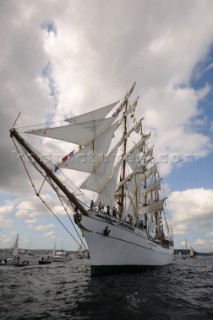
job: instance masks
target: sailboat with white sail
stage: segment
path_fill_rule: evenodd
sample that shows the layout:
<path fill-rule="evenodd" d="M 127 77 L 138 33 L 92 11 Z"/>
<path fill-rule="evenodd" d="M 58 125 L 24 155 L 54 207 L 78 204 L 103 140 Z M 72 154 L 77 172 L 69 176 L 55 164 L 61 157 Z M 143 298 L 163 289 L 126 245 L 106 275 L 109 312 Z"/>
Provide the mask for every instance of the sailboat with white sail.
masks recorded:
<path fill-rule="evenodd" d="M 190 255 L 189 253 L 190 258 L 195 258 L 193 259 L 197 258 L 197 255 L 195 251 L 191 245 L 190 247 Z"/>
<path fill-rule="evenodd" d="M 188 255 L 188 245 L 186 237 L 185 240 L 185 247 L 184 254 L 182 254 L 182 259 L 186 259 Z"/>
<path fill-rule="evenodd" d="M 2 264 L 6 265 L 19 266 L 19 267 L 28 265 L 29 263 L 30 262 L 25 260 L 23 261 L 20 260 L 19 251 L 19 234 L 17 234 L 13 243 L 10 250 L 10 255 L 5 258 L 1 263 Z"/>
<path fill-rule="evenodd" d="M 32 238 L 30 238 L 29 247 L 27 250 L 25 255 L 28 256 L 33 256 L 34 255 L 31 249 L 32 243 Z"/>
<path fill-rule="evenodd" d="M 19 239 L 19 234 L 17 234 L 9 251 L 10 251 L 9 255 L 6 257 L 5 258 L 2 262 L 2 264 L 13 265 L 16 263 L 17 263 L 18 254 L 20 253 L 18 253 L 19 247 L 18 249 Z"/>
<path fill-rule="evenodd" d="M 41 128 L 28 130 L 23 137 L 21 130 L 14 127 L 10 130 L 10 134 L 18 150 L 24 152 L 31 163 L 51 186 L 62 201 L 74 211 L 74 223 L 80 229 L 89 249 L 91 269 L 93 275 L 123 272 L 137 272 L 144 269 L 168 265 L 173 262 L 173 253 L 174 249 L 172 232 L 164 209 L 166 198 L 161 196 L 161 182 L 157 164 L 154 160 L 153 153 L 153 146 L 149 147 L 148 143 L 151 133 L 145 133 L 143 129 L 143 118 L 136 120 L 135 112 L 138 102 L 138 97 L 132 103 L 130 97 L 135 89 L 135 82 L 120 103 L 116 102 L 96 110 L 65 120 L 67 124 L 58 126 L 45 126 Z M 81 146 L 78 151 L 73 150 L 63 157 L 61 163 L 51 163 L 49 159 L 42 156 L 25 138 L 26 134 L 55 139 Z M 88 174 L 79 188 L 74 185 L 72 181 L 63 179 L 64 169 Z M 81 191 L 86 189 L 87 196 Z"/>

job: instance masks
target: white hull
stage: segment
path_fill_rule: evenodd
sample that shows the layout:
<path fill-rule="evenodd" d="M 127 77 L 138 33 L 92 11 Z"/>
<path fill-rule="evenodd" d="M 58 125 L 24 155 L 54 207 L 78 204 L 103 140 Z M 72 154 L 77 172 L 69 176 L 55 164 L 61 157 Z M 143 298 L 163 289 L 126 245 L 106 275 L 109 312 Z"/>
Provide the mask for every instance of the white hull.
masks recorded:
<path fill-rule="evenodd" d="M 53 255 L 52 260 L 54 262 L 65 262 L 71 260 L 71 259 L 66 253 L 62 252 L 58 252 L 58 253 L 55 254 L 57 255 Z"/>
<path fill-rule="evenodd" d="M 147 238 L 146 229 L 141 230 L 122 221 L 100 213 L 90 211 L 89 216 L 82 216 L 81 225 L 83 228 L 83 234 L 87 242 L 90 254 L 91 269 L 93 274 L 115 272 L 123 269 L 123 271 L 137 271 L 140 269 L 151 267 L 156 267 L 168 265 L 173 262 L 173 254 L 174 248 L 171 246 L 164 247 L 155 243 Z M 107 225 L 110 232 L 108 236 L 104 235 L 104 230 Z"/>
<path fill-rule="evenodd" d="M 52 261 L 55 262 L 65 262 L 71 260 L 68 258 L 54 257 L 53 257 Z"/>

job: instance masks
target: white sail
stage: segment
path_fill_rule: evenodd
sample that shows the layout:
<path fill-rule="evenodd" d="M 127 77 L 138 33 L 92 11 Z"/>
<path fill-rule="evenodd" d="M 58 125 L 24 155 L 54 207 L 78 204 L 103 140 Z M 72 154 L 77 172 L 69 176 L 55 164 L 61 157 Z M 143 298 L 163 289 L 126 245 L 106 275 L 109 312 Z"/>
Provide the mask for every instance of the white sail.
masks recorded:
<path fill-rule="evenodd" d="M 127 93 L 124 99 L 124 101 L 128 99 L 133 92 L 136 84 L 136 82 L 134 82 L 134 83 L 130 89 Z"/>
<path fill-rule="evenodd" d="M 139 167 L 137 166 L 135 166 L 135 159 L 133 154 L 133 158 L 131 155 L 137 150 L 137 153 L 135 154 L 139 154 L 141 149 L 144 144 L 150 137 L 151 133 L 148 133 L 150 134 L 144 136 L 144 137 L 140 139 L 138 143 L 137 143 L 123 156 L 123 160 L 127 160 L 128 163 L 133 170 L 137 168 L 135 167 Z M 136 157 L 137 159 L 137 156 Z"/>
<path fill-rule="evenodd" d="M 97 203 L 101 202 L 105 204 L 105 205 L 109 205 L 111 207 L 113 206 L 115 201 L 114 198 L 115 191 L 117 183 L 118 175 L 120 167 L 118 166 L 116 166 L 115 170 L 111 177 L 105 186 L 105 187 L 101 193 L 100 193 L 96 202 Z"/>
<path fill-rule="evenodd" d="M 18 255 L 18 245 L 19 235 L 17 234 L 14 244 L 12 250 L 12 257 L 17 257 Z"/>
<path fill-rule="evenodd" d="M 131 173 L 124 179 L 120 182 L 116 191 L 129 181 L 131 180 L 134 175 L 136 175 L 140 174 L 140 179 L 143 180 L 141 179 L 146 179 L 153 174 L 153 175 L 157 173 L 157 166 L 156 164 L 154 165 L 150 168 L 148 170 L 144 171 L 144 168 L 139 168 L 135 170 Z"/>
<path fill-rule="evenodd" d="M 147 195 L 147 194 L 156 190 L 160 190 L 161 184 L 161 179 L 159 179 L 159 180 L 151 184 L 145 188 L 141 191 L 142 195 Z"/>
<path fill-rule="evenodd" d="M 140 209 L 139 214 L 144 214 L 155 211 L 160 210 L 164 209 L 163 208 L 164 200 L 165 202 L 166 198 L 159 200 L 152 203 L 148 205 L 141 208 Z"/>
<path fill-rule="evenodd" d="M 27 257 L 29 255 L 32 255 L 31 249 L 32 239 L 31 237 L 29 244 L 29 247 L 26 253 Z"/>
<path fill-rule="evenodd" d="M 81 189 L 85 189 L 93 191 L 99 193 L 101 193 L 108 181 L 111 175 L 115 159 L 117 154 L 117 150 L 119 146 L 119 144 L 117 144 L 110 153 L 107 157 L 98 167 L 82 184 L 80 187 Z"/>
<path fill-rule="evenodd" d="M 138 146 L 135 146 L 133 152 L 132 151 L 130 155 L 128 152 L 129 155 L 127 159 L 126 159 L 129 166 L 133 171 L 140 168 L 145 165 L 143 155 L 139 149 Z M 145 144 L 144 143 L 141 139 L 141 145 Z"/>
<path fill-rule="evenodd" d="M 135 177 L 130 180 L 126 182 L 125 186 L 128 191 L 129 194 L 130 192 L 132 196 L 134 195 L 137 189 L 138 187 L 139 189 L 139 183 L 137 177 L 138 176 L 133 176 Z"/>
<path fill-rule="evenodd" d="M 141 124 L 141 123 L 144 118 L 141 118 L 127 133 L 124 137 L 126 140 L 130 135 L 133 131 L 134 131 L 138 133 L 140 132 Z"/>
<path fill-rule="evenodd" d="M 55 256 L 56 250 L 56 243 L 55 241 L 54 247 L 52 253 L 52 257 Z"/>
<path fill-rule="evenodd" d="M 120 123 L 115 123 L 115 124 L 105 131 L 90 143 L 83 148 L 78 152 L 71 157 L 70 157 L 65 161 L 64 161 L 58 166 L 61 168 L 65 168 L 89 173 L 93 172 L 106 157 L 106 155 L 110 146 L 115 131 L 118 127 Z"/>
<path fill-rule="evenodd" d="M 90 175 L 86 181 L 82 184 L 80 188 L 85 189 L 86 189 L 100 193 L 104 187 L 111 174 L 114 162 L 118 148 L 123 142 L 137 127 L 141 122 L 143 118 L 138 122 L 133 127 L 121 140 L 113 149 L 110 154 L 110 155 L 102 165 L 97 168 L 96 172 L 94 171 L 92 175 Z M 139 141 L 120 161 L 116 166 L 116 167 L 120 165 L 123 160 L 127 158 L 130 154 L 132 152 L 137 148 L 141 147 L 141 146 L 150 136 L 150 134 L 149 134 Z"/>
<path fill-rule="evenodd" d="M 131 198 L 131 201 L 130 201 L 128 209 L 126 210 L 127 214 L 130 214 L 132 216 L 137 216 L 138 209 L 137 208 L 137 199 L 135 195 Z"/>
<path fill-rule="evenodd" d="M 196 258 L 197 257 L 196 253 L 193 248 L 194 247 L 190 246 L 190 258 Z"/>
<path fill-rule="evenodd" d="M 131 180 L 127 182 L 125 186 L 126 190 L 126 193 L 129 199 L 128 203 L 129 201 L 128 209 L 126 210 L 128 214 L 138 217 L 138 205 L 140 197 L 141 192 L 140 187 L 139 177 L 135 175 Z"/>
<path fill-rule="evenodd" d="M 148 169 L 142 174 L 141 173 L 140 178 L 141 180 L 145 180 L 148 179 L 152 174 L 153 176 L 157 174 L 158 171 L 157 164 L 154 164 L 153 166 Z"/>
<path fill-rule="evenodd" d="M 41 136 L 47 137 L 72 143 L 85 146 L 91 142 L 111 126 L 115 119 L 114 117 L 104 119 L 91 121 L 75 124 L 74 124 L 52 128 L 33 130 L 28 131 L 25 133 Z"/>
<path fill-rule="evenodd" d="M 141 129 L 141 122 L 138 122 L 134 127 L 135 132 L 139 133 Z"/>
<path fill-rule="evenodd" d="M 145 152 L 144 157 L 152 156 L 153 154 L 153 150 L 154 146 L 151 147 Z"/>
<path fill-rule="evenodd" d="M 103 119 L 115 106 L 119 101 L 116 101 L 116 102 L 106 106 L 92 111 L 75 117 L 67 119 L 65 120 L 67 121 L 74 124 L 90 121 L 95 120 Z"/>
<path fill-rule="evenodd" d="M 151 184 L 145 188 L 142 188 L 141 185 L 140 180 L 140 176 L 138 176 L 134 175 L 131 180 L 127 181 L 125 185 L 126 189 L 130 195 L 131 200 L 130 203 L 129 207 L 127 211 L 131 214 L 135 214 L 137 212 L 138 208 L 138 203 L 141 198 L 156 190 L 160 190 L 161 184 L 161 179 Z"/>

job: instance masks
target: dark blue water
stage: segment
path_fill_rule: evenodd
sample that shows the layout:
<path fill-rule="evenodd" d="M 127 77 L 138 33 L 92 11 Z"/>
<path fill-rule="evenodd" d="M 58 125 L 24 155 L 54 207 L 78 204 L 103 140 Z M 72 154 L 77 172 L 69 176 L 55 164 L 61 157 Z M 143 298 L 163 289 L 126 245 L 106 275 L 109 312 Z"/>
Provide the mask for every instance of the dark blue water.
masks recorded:
<path fill-rule="evenodd" d="M 57 263 L 42 266 L 38 266 L 36 257 L 29 267 L 19 268 L 4 266 L 0 266 L 0 319 L 8 320 L 40 319 L 60 319 L 111 320 L 118 319 L 127 320 L 150 320 L 174 319 L 187 320 L 198 319 L 208 320 L 213 319 L 213 257 L 199 257 L 195 259 L 176 259 L 173 265 L 162 269 L 146 271 L 140 274 L 111 276 L 92 278 L 90 274 L 89 260 L 73 258 L 73 260 L 65 264 Z"/>

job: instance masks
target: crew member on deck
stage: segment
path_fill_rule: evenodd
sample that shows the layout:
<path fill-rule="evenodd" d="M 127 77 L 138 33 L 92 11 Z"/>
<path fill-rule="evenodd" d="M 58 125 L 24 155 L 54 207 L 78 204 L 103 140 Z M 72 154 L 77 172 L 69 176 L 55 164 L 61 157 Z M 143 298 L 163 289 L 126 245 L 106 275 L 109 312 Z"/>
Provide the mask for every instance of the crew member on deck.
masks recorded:
<path fill-rule="evenodd" d="M 115 207 L 114 206 L 112 213 L 114 218 L 115 217 L 116 218 L 117 211 Z"/>
<path fill-rule="evenodd" d="M 94 201 L 92 200 L 91 199 L 90 208 L 92 209 L 94 205 Z"/>
<path fill-rule="evenodd" d="M 99 202 L 98 209 L 99 212 L 101 212 L 102 206 L 101 202 Z"/>
<path fill-rule="evenodd" d="M 110 206 L 108 204 L 107 209 L 107 214 L 111 215 L 110 214 Z"/>

